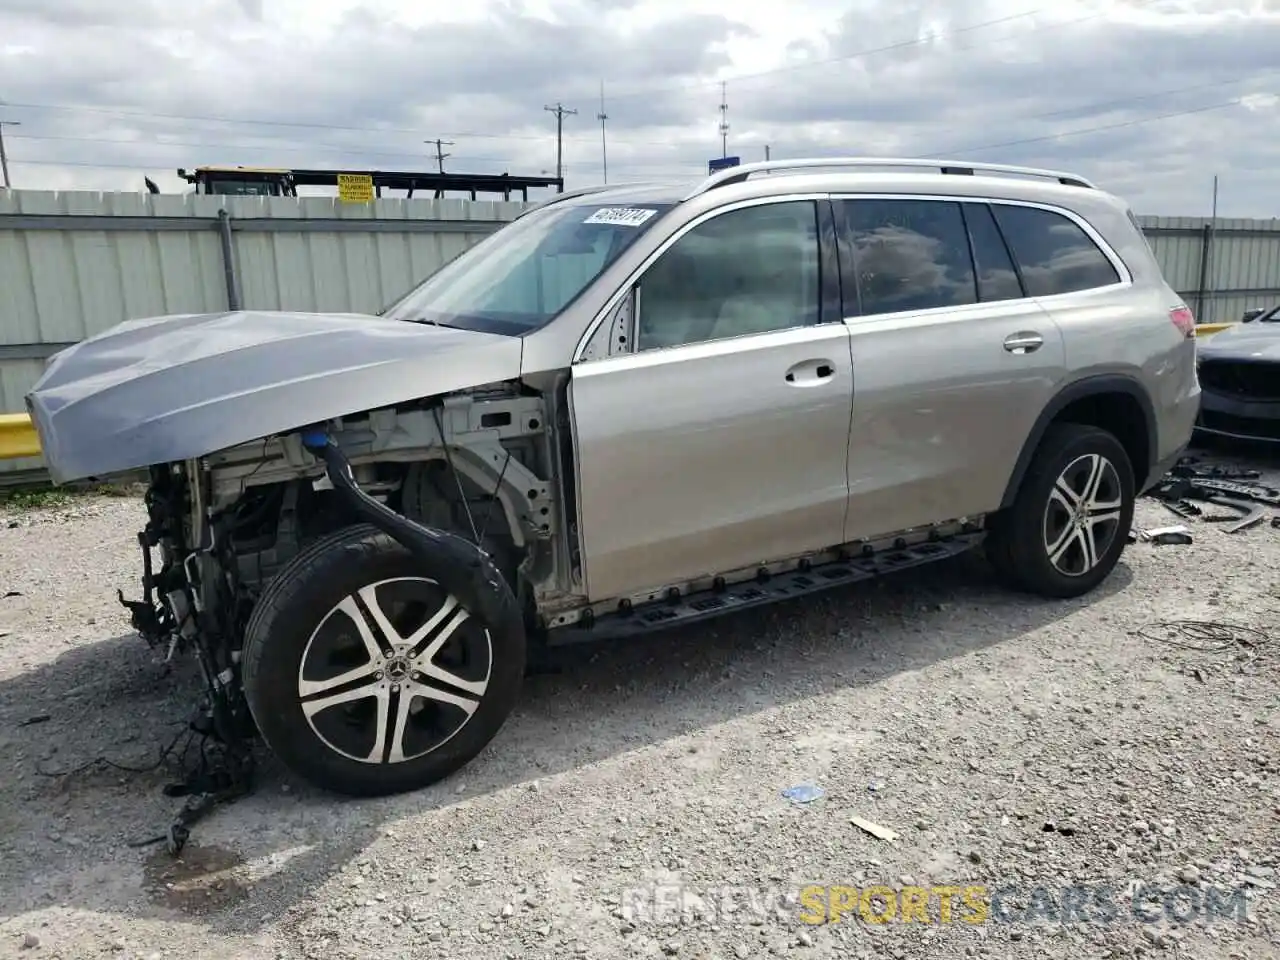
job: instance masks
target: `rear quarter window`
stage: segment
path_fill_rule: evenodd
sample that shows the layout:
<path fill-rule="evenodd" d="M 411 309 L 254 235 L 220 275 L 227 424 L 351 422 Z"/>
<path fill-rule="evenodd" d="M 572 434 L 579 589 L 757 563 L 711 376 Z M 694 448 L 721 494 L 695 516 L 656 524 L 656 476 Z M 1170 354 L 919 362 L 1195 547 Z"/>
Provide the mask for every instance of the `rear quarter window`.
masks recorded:
<path fill-rule="evenodd" d="M 1126 210 L 1127 217 L 1141 241 L 1142 241 L 1153 258 L 1155 258 L 1155 251 L 1144 229 L 1135 214 L 1130 210 Z"/>
<path fill-rule="evenodd" d="M 1119 283 L 1121 278 L 1110 260 L 1082 228 L 1069 218 L 1050 210 L 1006 204 L 992 204 L 992 209 L 1004 237 L 1019 266 L 1028 295 L 1039 297 L 1093 289 Z"/>

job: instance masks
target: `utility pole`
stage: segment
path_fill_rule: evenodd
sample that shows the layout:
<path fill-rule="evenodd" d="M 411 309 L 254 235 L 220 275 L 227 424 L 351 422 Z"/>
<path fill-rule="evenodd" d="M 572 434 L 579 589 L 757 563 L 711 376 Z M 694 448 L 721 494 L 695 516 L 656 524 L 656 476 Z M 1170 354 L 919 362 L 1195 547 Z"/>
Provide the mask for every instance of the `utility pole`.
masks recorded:
<path fill-rule="evenodd" d="M 452 141 L 446 141 L 438 138 L 433 141 L 424 141 L 428 146 L 434 143 L 436 150 L 436 156 L 439 173 L 444 174 L 443 163 L 444 159 L 452 155 L 443 152 L 443 146 L 447 145 L 451 146 L 456 144 Z"/>
<path fill-rule="evenodd" d="M 771 159 L 770 149 L 770 145 L 766 144 L 764 148 L 765 156 L 765 160 L 768 161 Z"/>
<path fill-rule="evenodd" d="M 0 177 L 4 181 L 0 186 L 7 190 L 11 187 L 9 175 L 7 158 L 4 145 L 3 136 L 3 128 L 6 126 L 18 126 L 22 124 L 17 121 L 0 121 Z"/>
<path fill-rule="evenodd" d="M 602 169 L 603 181 L 607 185 L 607 150 L 605 121 L 607 121 L 608 117 L 605 111 L 604 92 L 604 84 L 601 80 L 600 89 L 600 110 L 596 118 L 600 121 L 601 129 Z"/>
<path fill-rule="evenodd" d="M 543 109 L 556 115 L 556 144 L 556 174 L 557 178 L 563 180 L 563 118 L 567 115 L 575 115 L 579 112 L 575 109 L 567 109 L 558 101 L 554 106 L 545 106 Z"/>
<path fill-rule="evenodd" d="M 722 92 L 721 103 L 719 107 L 721 118 L 719 126 L 719 131 L 722 138 L 722 158 L 727 157 L 727 135 L 730 128 L 727 119 L 727 112 L 728 110 L 726 92 L 726 84 L 723 80 L 721 84 Z"/>

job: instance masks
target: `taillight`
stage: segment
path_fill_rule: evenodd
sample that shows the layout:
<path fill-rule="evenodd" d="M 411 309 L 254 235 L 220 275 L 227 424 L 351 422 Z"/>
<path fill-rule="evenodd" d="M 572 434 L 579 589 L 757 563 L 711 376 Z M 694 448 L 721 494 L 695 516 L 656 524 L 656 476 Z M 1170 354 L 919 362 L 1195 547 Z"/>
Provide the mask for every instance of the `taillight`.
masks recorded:
<path fill-rule="evenodd" d="M 1187 338 L 1194 337 L 1196 324 L 1192 311 L 1183 304 L 1170 310 L 1169 317 L 1174 326 Z"/>

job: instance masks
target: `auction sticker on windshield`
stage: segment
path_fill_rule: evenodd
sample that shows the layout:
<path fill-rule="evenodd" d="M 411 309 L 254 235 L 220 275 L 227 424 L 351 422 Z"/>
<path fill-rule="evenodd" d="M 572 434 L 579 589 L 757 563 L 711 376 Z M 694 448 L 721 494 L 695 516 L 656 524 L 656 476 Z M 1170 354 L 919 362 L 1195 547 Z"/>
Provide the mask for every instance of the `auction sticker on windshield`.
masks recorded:
<path fill-rule="evenodd" d="M 611 224 L 623 226 L 640 226 L 653 216 L 657 211 L 653 209 L 635 208 L 601 208 L 582 221 L 587 224 Z"/>

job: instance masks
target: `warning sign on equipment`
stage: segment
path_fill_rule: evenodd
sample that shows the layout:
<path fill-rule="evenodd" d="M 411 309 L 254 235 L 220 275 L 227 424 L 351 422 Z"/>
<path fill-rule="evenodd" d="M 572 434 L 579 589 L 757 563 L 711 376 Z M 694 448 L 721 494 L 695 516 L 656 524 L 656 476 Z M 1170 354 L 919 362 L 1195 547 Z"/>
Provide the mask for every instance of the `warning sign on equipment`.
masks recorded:
<path fill-rule="evenodd" d="M 339 201 L 353 203 L 368 203 L 374 201 L 374 190 L 373 181 L 371 175 L 349 174 L 338 174 Z"/>

